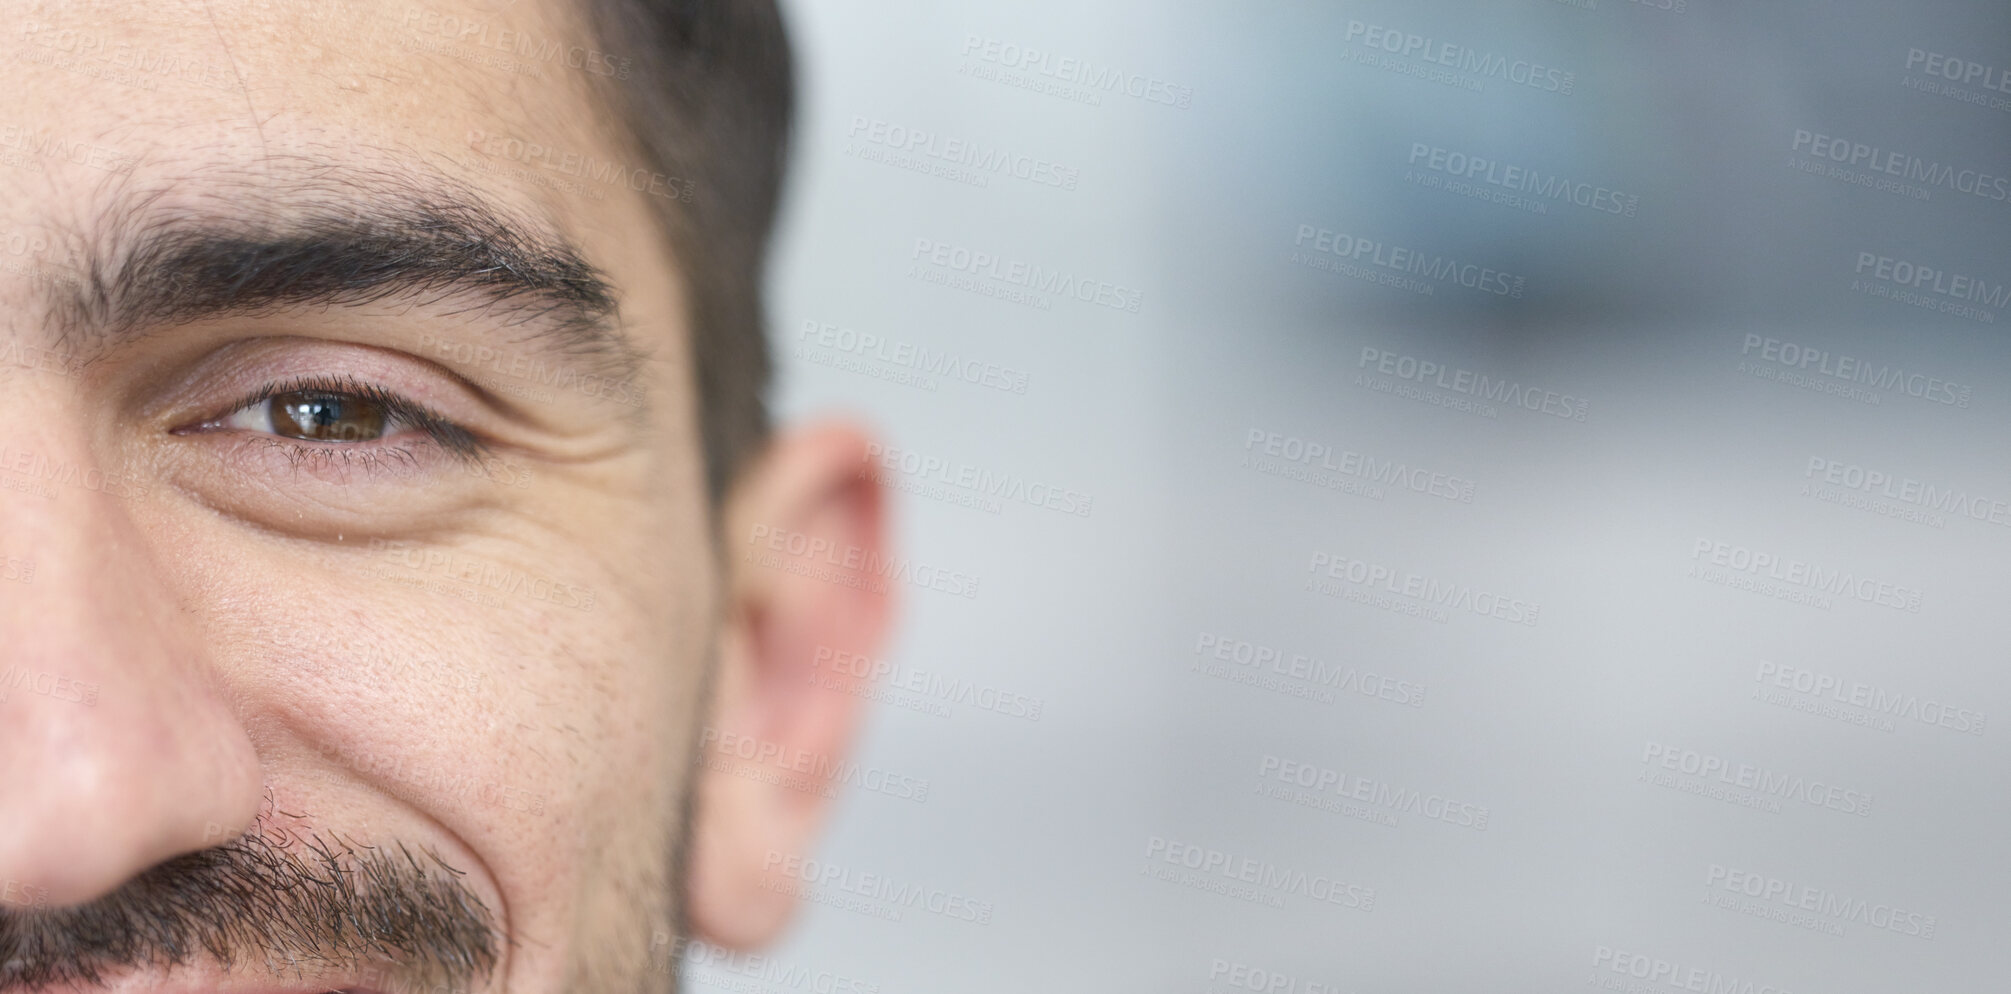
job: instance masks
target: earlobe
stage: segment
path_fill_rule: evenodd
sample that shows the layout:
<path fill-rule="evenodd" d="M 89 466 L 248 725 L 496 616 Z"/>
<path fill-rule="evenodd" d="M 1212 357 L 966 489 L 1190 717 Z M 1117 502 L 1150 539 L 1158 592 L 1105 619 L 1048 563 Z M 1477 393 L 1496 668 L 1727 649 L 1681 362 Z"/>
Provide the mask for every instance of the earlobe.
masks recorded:
<path fill-rule="evenodd" d="M 806 856 L 839 785 L 832 780 L 853 738 L 861 701 L 857 667 L 833 667 L 832 661 L 878 654 L 894 608 L 890 586 L 878 569 L 888 559 L 883 491 L 871 466 L 868 437 L 850 426 L 823 423 L 780 436 L 734 492 L 724 517 L 728 599 L 719 643 L 712 714 L 699 734 L 694 788 L 700 792 L 686 896 L 689 919 L 700 938 L 728 948 L 745 948 L 769 941 L 786 923 L 797 900 L 785 867 Z"/>

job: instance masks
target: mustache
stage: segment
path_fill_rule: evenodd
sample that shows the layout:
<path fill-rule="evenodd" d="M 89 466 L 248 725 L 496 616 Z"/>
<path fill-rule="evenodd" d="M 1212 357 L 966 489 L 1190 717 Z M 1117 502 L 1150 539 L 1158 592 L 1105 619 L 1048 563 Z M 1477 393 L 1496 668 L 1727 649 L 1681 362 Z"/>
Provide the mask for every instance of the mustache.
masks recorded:
<path fill-rule="evenodd" d="M 104 978 L 133 968 L 170 970 L 206 959 L 228 969 L 254 964 L 304 980 L 307 974 L 393 968 L 424 989 L 470 990 L 496 968 L 499 944 L 491 912 L 461 879 L 463 874 L 426 847 L 415 852 L 401 842 L 382 847 L 360 845 L 332 834 L 255 829 L 220 846 L 185 854 L 149 868 L 109 895 L 72 908 L 0 908 L 0 994 L 12 994 L 58 984 L 104 985 Z"/>

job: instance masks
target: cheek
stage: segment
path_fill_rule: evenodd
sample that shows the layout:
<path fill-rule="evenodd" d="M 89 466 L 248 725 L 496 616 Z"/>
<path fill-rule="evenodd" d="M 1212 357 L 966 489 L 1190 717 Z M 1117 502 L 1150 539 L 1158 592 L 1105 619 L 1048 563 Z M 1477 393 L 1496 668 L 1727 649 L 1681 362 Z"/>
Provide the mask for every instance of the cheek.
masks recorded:
<path fill-rule="evenodd" d="M 525 735 L 537 735 L 553 810 L 545 821 L 524 825 L 519 835 L 500 833 L 494 841 L 495 860 L 512 862 L 505 887 L 513 904 L 568 938 L 551 943 L 546 968 L 563 972 L 562 990 L 633 989 L 635 973 L 669 966 L 651 953 L 652 944 L 671 935 L 677 918 L 671 858 L 678 848 L 681 804 L 689 773 L 686 763 L 708 633 L 687 622 L 688 609 L 644 611 L 628 597 L 617 597 L 585 619 L 546 614 L 515 637 L 529 640 L 495 649 L 523 656 L 527 666 L 545 668 L 518 687 L 530 707 Z"/>
<path fill-rule="evenodd" d="M 544 809 L 538 818 L 508 820 L 522 835 L 507 841 L 563 863 L 573 886 L 596 887 L 597 864 L 642 850 L 659 851 L 676 822 L 677 801 L 687 780 L 688 740 L 694 733 L 709 632 L 692 605 L 675 592 L 618 585 L 613 576 L 589 574 L 597 597 L 590 611 L 519 603 L 464 634 L 470 644 L 456 655 L 487 660 L 496 673 L 495 708 L 485 720 L 495 722 L 498 734 L 480 737 L 481 748 L 505 757 Z"/>
<path fill-rule="evenodd" d="M 653 619 L 634 607 L 639 597 L 594 579 L 568 587 L 496 581 L 417 557 L 304 567 L 296 560 L 239 552 L 230 567 L 211 570 L 205 593 L 213 622 L 203 641 L 216 652 L 215 668 L 234 694 L 264 756 L 303 754 L 328 777 L 359 780 L 472 837 L 492 834 L 512 849 L 584 848 L 606 830 L 604 813 L 632 805 L 637 791 L 672 783 L 699 656 L 664 649 L 699 644 L 689 631 L 667 631 L 665 611 Z"/>
<path fill-rule="evenodd" d="M 421 817 L 457 840 L 494 880 L 513 927 L 550 941 L 545 953 L 524 952 L 526 969 L 558 969 L 545 958 L 571 959 L 609 935 L 623 934 L 621 962 L 640 962 L 653 930 L 670 922 L 668 882 L 714 611 L 705 541 L 603 525 L 598 543 L 581 534 L 490 544 L 478 557 L 442 558 L 430 547 L 301 551 L 300 545 L 209 535 L 178 543 L 185 599 L 200 604 L 213 668 L 238 703 L 270 776 L 325 785 L 317 814 L 356 831 Z M 644 558 L 642 549 L 702 550 Z"/>

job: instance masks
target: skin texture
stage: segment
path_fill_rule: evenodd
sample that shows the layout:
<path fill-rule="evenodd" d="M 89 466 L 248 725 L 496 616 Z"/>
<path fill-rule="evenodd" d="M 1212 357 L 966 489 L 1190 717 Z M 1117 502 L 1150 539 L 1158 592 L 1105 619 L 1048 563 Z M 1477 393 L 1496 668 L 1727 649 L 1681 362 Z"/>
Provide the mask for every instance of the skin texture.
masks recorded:
<path fill-rule="evenodd" d="M 875 653 L 892 609 L 874 584 L 750 563 L 754 536 L 793 535 L 870 559 L 884 554 L 883 509 L 859 430 L 831 423 L 779 435 L 713 518 L 704 496 L 679 270 L 646 207 L 652 192 L 583 181 L 561 162 L 627 162 L 579 67 L 510 54 L 585 38 L 559 1 L 157 3 L 10 5 L 0 41 L 0 393 L 0 672 L 24 676 L 0 701 L 0 913 L 24 921 L 130 895 L 149 868 L 249 838 L 334 840 L 437 857 L 493 921 L 497 959 L 472 990 L 597 992 L 670 989 L 681 920 L 705 940 L 741 948 L 771 940 L 792 911 L 774 857 L 807 853 L 828 800 L 801 785 L 802 758 L 827 771 L 853 737 L 858 696 L 805 682 L 818 651 Z M 74 298 L 114 273 L 138 221 L 276 217 L 389 193 L 445 190 L 475 197 L 517 227 L 570 243 L 616 292 L 618 326 L 642 361 L 620 395 L 541 383 L 512 358 L 475 361 L 476 346 L 506 357 L 542 355 L 530 325 L 478 295 L 390 293 L 328 306 L 279 303 L 248 313 L 147 317 L 115 340 L 86 330 Z M 338 378 L 418 401 L 484 440 L 485 456 L 466 461 L 422 439 L 284 444 L 225 418 L 252 390 L 286 377 Z M 260 967 L 272 950 L 241 949 L 229 970 L 201 954 L 180 965 L 112 968 L 102 978 L 150 990 L 170 981 L 218 990 L 421 990 L 425 970 L 362 960 Z M 527 162 L 478 134 L 537 142 L 562 158 Z M 699 742 L 762 742 L 763 760 L 699 754 Z"/>

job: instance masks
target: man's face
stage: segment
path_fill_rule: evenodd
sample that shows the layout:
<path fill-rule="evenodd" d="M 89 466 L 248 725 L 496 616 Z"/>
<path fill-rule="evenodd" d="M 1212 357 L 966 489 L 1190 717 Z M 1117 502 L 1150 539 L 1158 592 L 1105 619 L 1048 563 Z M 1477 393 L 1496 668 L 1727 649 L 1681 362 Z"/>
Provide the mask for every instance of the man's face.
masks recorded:
<path fill-rule="evenodd" d="M 681 288 L 651 199 L 693 195 L 628 152 L 592 87 L 633 55 L 597 51 L 573 11 L 539 0 L 47 3 L 13 10 L 0 37 L 0 413 L 0 903 L 0 991 L 54 989 L 91 979 L 208 990 L 625 990 L 665 986 L 681 914 L 723 942 L 758 941 L 780 921 L 751 864 L 806 837 L 746 829 L 771 804 L 794 832 L 816 805 L 745 798 L 758 778 L 693 776 L 702 727 L 827 751 L 843 747 L 850 694 L 764 698 L 775 660 L 828 644 L 869 649 L 877 625 L 830 620 L 857 605 L 769 571 L 741 582 L 714 561 Z M 725 518 L 727 549 L 753 521 L 873 545 L 876 499 L 840 471 L 860 443 L 830 436 L 771 457 Z M 677 855 L 690 844 L 693 907 L 678 908 Z M 697 790 L 707 810 L 694 839 L 682 838 L 684 803 Z M 717 654 L 723 711 L 707 718 L 707 662 Z M 789 739 L 807 707 L 825 709 L 814 737 Z"/>

